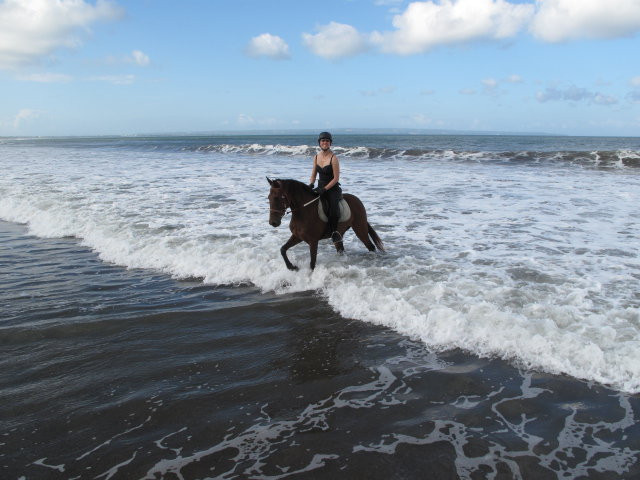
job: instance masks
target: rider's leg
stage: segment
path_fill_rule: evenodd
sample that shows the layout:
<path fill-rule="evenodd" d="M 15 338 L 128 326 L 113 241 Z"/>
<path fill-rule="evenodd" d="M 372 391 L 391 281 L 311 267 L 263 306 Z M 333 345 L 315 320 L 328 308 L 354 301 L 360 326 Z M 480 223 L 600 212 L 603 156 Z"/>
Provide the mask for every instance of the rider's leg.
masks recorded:
<path fill-rule="evenodd" d="M 331 238 L 334 243 L 340 242 L 342 238 L 340 234 L 337 230 L 337 226 L 339 218 L 339 210 L 340 192 L 336 189 L 332 189 L 327 191 L 327 195 L 329 202 L 329 210 L 328 221 L 331 234 Z"/>

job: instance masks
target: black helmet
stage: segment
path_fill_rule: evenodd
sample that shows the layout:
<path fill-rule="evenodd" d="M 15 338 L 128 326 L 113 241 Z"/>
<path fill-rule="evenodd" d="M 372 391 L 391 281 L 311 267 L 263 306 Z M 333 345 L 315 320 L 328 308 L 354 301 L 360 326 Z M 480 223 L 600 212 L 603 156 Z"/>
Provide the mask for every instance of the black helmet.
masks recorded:
<path fill-rule="evenodd" d="M 328 132 L 321 132 L 318 137 L 318 143 L 323 139 L 328 139 L 332 144 L 332 135 Z"/>

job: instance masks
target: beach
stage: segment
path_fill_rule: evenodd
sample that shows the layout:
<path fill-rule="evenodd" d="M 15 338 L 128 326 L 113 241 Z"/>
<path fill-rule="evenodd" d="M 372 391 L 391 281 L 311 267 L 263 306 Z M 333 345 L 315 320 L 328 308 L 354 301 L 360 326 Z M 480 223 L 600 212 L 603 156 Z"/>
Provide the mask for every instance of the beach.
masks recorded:
<path fill-rule="evenodd" d="M 637 246 L 640 173 L 637 140 L 589 140 L 595 148 L 571 149 L 576 139 L 351 138 L 340 149 L 346 185 L 362 199 L 388 253 L 369 254 L 352 235 L 346 241 L 347 254 L 339 258 L 328 244 L 321 246 L 316 272 L 309 272 L 306 246 L 293 248 L 291 258 L 302 270 L 289 273 L 278 253 L 288 235 L 286 227 L 269 227 L 266 176 L 304 178 L 310 169 L 309 146 L 296 137 L 268 138 L 55 139 L 12 141 L 0 145 L 4 175 L 0 185 L 0 334 L 1 470 L 4 479 L 172 478 L 636 478 L 640 473 L 638 326 L 640 267 Z M 379 185 L 380 170 L 393 179 L 386 189 Z"/>

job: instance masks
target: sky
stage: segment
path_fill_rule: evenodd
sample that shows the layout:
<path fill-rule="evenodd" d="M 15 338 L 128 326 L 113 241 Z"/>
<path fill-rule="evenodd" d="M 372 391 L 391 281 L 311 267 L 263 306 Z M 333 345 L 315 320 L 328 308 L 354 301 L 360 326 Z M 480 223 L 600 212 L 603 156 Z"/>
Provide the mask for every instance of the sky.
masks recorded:
<path fill-rule="evenodd" d="M 412 129 L 618 136 L 640 136 L 640 0 L 325 0 L 321 2 L 302 0 L 0 0 L 0 136 L 119 135 L 204 132 L 357 129 Z"/>

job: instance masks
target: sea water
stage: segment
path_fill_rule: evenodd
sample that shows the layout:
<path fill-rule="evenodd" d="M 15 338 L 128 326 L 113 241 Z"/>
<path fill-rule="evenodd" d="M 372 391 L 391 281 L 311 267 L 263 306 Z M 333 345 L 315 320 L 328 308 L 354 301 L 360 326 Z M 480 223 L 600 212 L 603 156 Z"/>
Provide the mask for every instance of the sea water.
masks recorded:
<path fill-rule="evenodd" d="M 630 393 L 640 392 L 640 197 L 640 139 L 633 138 L 383 135 L 336 135 L 333 150 L 340 159 L 342 191 L 358 196 L 366 206 L 369 222 L 385 243 L 386 253 L 369 253 L 350 231 L 345 236 L 346 255 L 339 256 L 328 241 L 320 244 L 317 267 L 310 271 L 308 249 L 303 243 L 288 251 L 299 272 L 288 272 L 278 251 L 288 238 L 287 217 L 279 229 L 268 225 L 267 177 L 308 180 L 315 147 L 313 134 L 268 136 L 214 136 L 0 139 L 0 219 L 26 224 L 31 234 L 46 238 L 75 237 L 99 254 L 102 261 L 134 269 L 143 269 L 214 285 L 248 285 L 270 296 L 308 291 L 343 317 L 388 327 L 438 353 L 458 348 L 480 357 L 505 359 L 521 369 L 568 375 Z M 37 328 L 57 320 L 41 317 L 21 326 Z M 17 311 L 5 311 L 12 323 L 22 321 Z"/>

